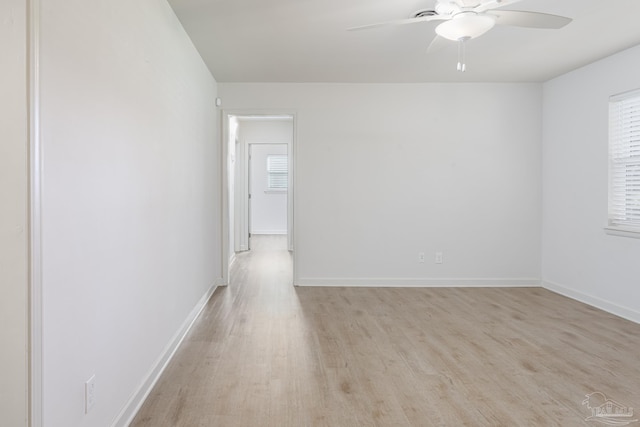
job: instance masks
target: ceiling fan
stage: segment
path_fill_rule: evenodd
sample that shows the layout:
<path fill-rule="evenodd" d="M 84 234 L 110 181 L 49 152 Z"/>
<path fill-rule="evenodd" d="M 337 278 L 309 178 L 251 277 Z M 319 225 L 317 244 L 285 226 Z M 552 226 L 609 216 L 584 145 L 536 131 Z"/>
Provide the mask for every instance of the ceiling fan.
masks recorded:
<path fill-rule="evenodd" d="M 428 52 L 433 51 L 442 44 L 443 40 L 450 40 L 458 43 L 458 60 L 457 69 L 462 72 L 466 71 L 465 54 L 465 43 L 484 34 L 496 25 L 500 25 L 546 29 L 559 29 L 572 22 L 571 18 L 550 14 L 529 11 L 499 10 L 499 8 L 516 3 L 521 0 L 436 0 L 434 10 L 419 10 L 407 18 L 349 28 L 349 31 L 361 30 L 390 25 L 400 25 L 434 21 L 443 21 L 435 28 L 436 36 L 428 47 Z"/>

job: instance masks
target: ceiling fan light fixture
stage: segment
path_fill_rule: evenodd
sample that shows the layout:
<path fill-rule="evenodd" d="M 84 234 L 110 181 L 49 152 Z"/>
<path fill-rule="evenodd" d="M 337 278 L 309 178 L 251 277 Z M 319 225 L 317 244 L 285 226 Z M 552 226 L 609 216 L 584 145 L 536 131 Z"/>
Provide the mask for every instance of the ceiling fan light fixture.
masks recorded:
<path fill-rule="evenodd" d="M 440 36 L 453 41 L 457 41 L 463 39 L 472 39 L 481 36 L 495 26 L 495 18 L 491 16 L 482 14 L 478 14 L 474 12 L 461 12 L 449 20 L 442 23 L 436 27 L 435 31 Z"/>

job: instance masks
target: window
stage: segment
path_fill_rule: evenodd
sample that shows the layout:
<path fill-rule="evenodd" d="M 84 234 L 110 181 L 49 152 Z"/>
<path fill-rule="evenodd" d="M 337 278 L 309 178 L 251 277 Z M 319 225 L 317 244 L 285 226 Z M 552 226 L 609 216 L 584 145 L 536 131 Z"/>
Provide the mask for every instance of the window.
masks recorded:
<path fill-rule="evenodd" d="M 267 155 L 267 162 L 268 190 L 283 190 L 288 188 L 288 159 L 286 155 Z"/>
<path fill-rule="evenodd" d="M 640 89 L 622 94 L 611 96 L 609 106 L 609 196 L 608 223 L 609 229 L 640 237 Z"/>

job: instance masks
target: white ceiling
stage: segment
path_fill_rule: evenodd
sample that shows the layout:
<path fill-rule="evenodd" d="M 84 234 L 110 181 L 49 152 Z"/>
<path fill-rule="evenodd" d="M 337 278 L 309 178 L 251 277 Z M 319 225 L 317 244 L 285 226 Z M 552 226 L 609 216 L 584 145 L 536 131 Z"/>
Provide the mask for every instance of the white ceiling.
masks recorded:
<path fill-rule="evenodd" d="M 407 17 L 417 10 L 434 8 L 433 0 L 168 0 L 218 82 L 393 82 L 397 83 L 482 81 L 489 82 L 535 82 L 544 81 L 571 70 L 640 43 L 640 0 L 524 0 L 504 9 L 525 10 L 556 14 L 573 18 L 573 22 L 561 30 L 544 30 L 497 26 L 488 33 L 467 43 L 467 73 L 456 72 L 457 50 L 454 41 L 445 49 L 427 55 L 426 50 L 434 35 L 435 22 L 431 22 L 347 32 L 346 28 Z"/>

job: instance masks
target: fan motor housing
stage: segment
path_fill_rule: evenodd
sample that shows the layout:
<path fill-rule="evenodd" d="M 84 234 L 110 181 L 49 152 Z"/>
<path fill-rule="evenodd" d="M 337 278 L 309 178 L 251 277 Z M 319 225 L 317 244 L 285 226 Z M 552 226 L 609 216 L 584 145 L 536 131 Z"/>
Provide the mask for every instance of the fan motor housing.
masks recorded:
<path fill-rule="evenodd" d="M 418 10 L 409 16 L 409 18 L 419 18 L 429 16 L 435 16 L 439 14 L 434 10 Z"/>

